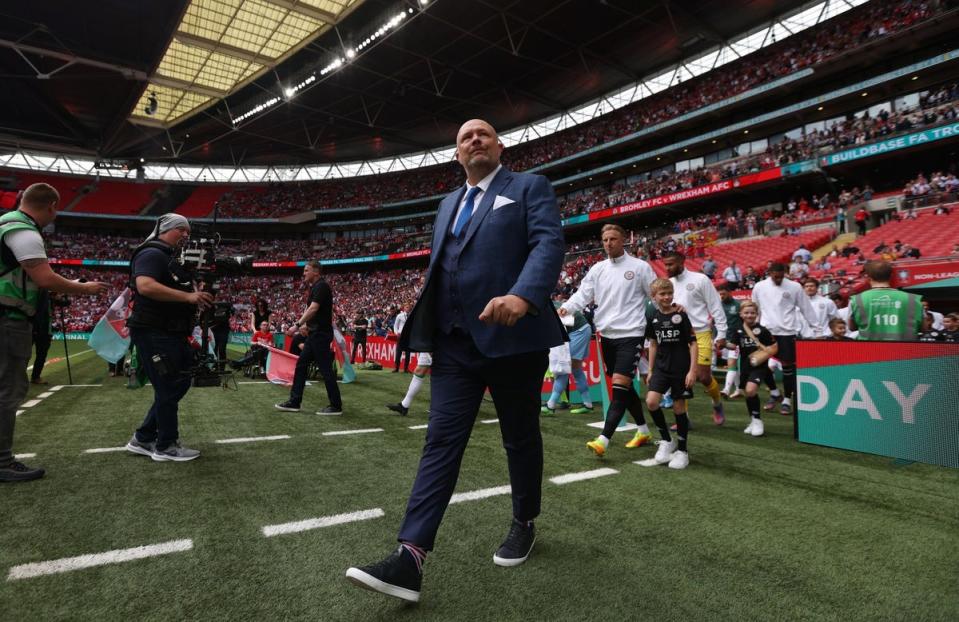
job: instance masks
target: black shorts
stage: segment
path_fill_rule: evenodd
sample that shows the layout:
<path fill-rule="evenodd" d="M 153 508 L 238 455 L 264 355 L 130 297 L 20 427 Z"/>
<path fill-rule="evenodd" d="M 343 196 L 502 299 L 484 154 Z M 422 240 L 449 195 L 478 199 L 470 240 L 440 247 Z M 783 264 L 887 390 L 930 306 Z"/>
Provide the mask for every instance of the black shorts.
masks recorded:
<path fill-rule="evenodd" d="M 610 338 L 602 337 L 601 342 L 603 361 L 607 377 L 617 373 L 634 378 L 644 339 L 640 337 Z"/>
<path fill-rule="evenodd" d="M 780 335 L 774 335 L 778 348 L 777 353 L 775 356 L 784 366 L 791 365 L 795 366 L 796 358 L 796 335 L 790 335 L 786 336 Z"/>
<path fill-rule="evenodd" d="M 763 385 L 766 381 L 767 377 L 771 376 L 772 372 L 769 368 L 767 364 L 764 363 L 761 367 L 748 367 L 741 373 L 739 381 L 739 388 L 744 391 L 747 383 L 752 382 L 758 385 Z"/>
<path fill-rule="evenodd" d="M 685 376 L 678 376 L 668 375 L 658 371 L 654 370 L 648 386 L 648 390 L 658 393 L 663 394 L 671 390 L 671 394 L 674 399 L 684 399 L 683 394 L 686 389 L 685 384 Z"/>

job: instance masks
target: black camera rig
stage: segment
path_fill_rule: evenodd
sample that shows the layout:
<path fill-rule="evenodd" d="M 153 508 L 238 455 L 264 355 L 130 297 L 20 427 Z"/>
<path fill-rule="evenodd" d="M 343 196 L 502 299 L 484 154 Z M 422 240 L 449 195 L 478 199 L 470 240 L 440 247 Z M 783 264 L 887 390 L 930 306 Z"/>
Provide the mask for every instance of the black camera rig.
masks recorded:
<path fill-rule="evenodd" d="M 177 261 L 191 276 L 201 291 L 207 291 L 215 297 L 219 292 L 219 281 L 221 277 L 241 274 L 252 267 L 252 256 L 226 256 L 220 254 L 221 236 L 215 231 L 215 219 L 213 224 L 193 223 L 190 239 L 181 247 Z M 233 372 L 226 369 L 227 361 L 221 359 L 211 351 L 209 337 L 211 328 L 228 324 L 232 311 L 232 303 L 224 301 L 215 301 L 212 306 L 201 311 L 198 319 L 201 333 L 199 353 L 195 364 L 189 371 L 194 387 L 222 386 L 226 389 L 232 381 L 235 387 Z"/>

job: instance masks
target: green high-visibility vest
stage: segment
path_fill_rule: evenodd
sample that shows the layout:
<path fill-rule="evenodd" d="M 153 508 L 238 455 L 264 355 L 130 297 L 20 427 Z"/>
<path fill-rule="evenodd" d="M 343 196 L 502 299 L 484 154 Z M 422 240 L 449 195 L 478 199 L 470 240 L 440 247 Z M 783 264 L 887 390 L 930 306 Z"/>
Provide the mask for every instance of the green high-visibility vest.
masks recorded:
<path fill-rule="evenodd" d="M 883 341 L 915 341 L 920 330 L 923 316 L 921 297 L 891 288 L 881 287 L 865 291 L 852 297 L 850 301 L 850 315 L 855 320 L 859 333 L 858 340 Z"/>
<path fill-rule="evenodd" d="M 0 307 L 8 317 L 21 318 L 29 318 L 35 314 L 40 293 L 40 289 L 29 277 L 19 264 L 8 265 L 3 262 L 2 255 L 0 255 Z M 30 217 L 17 209 L 0 216 L 0 244 L 2 244 L 5 236 L 9 233 L 20 230 L 29 230 L 36 231 L 39 235 L 39 229 Z"/>

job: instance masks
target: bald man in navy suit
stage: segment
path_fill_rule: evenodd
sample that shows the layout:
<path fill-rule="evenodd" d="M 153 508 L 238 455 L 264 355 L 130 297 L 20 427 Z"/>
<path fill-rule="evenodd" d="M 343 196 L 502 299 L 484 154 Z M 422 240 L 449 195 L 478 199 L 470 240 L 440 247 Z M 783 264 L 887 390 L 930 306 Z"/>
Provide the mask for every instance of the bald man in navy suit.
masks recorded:
<path fill-rule="evenodd" d="M 433 353 L 430 414 L 425 446 L 399 535 L 400 547 L 390 556 L 375 565 L 349 568 L 346 575 L 356 585 L 409 601 L 419 601 L 423 565 L 455 487 L 462 458 L 485 390 L 489 389 L 496 408 L 508 462 L 512 492 L 512 517 L 508 535 L 493 557 L 494 564 L 507 567 L 519 565 L 529 557 L 536 537 L 533 522 L 540 512 L 543 465 L 543 449 L 539 426 L 540 395 L 550 347 L 560 344 L 568 337 L 549 299 L 562 266 L 565 248 L 558 208 L 550 182 L 543 176 L 510 172 L 499 163 L 503 147 L 492 125 L 476 118 L 465 123 L 457 134 L 456 157 L 467 173 L 467 183 L 442 200 L 435 223 L 430 263 L 423 290 L 401 334 L 400 348 Z"/>

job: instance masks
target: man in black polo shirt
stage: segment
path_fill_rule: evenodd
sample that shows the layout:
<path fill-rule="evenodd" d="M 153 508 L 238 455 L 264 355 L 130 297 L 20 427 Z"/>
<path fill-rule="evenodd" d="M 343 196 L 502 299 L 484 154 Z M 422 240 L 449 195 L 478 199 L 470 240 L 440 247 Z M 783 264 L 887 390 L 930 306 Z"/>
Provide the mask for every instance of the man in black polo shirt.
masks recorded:
<path fill-rule="evenodd" d="M 355 364 L 358 349 L 362 348 L 362 353 L 363 361 L 366 362 L 367 358 L 367 334 L 369 322 L 363 311 L 359 311 L 353 322 L 353 345 L 350 363 Z"/>
<path fill-rule="evenodd" d="M 310 286 L 309 305 L 296 324 L 288 329 L 287 334 L 291 336 L 302 326 L 309 328 L 309 335 L 301 352 L 297 363 L 289 399 L 282 403 L 276 404 L 275 408 L 282 411 L 299 412 L 309 366 L 314 361 L 324 381 L 330 405 L 318 411 L 318 415 L 342 415 L 342 401 L 333 367 L 333 355 L 331 348 L 333 337 L 332 310 L 333 305 L 331 288 L 321 277 L 321 266 L 318 260 L 310 260 L 304 268 L 303 281 Z"/>

